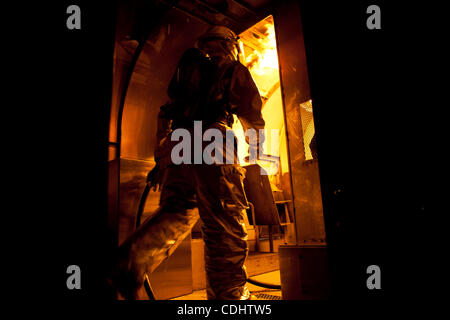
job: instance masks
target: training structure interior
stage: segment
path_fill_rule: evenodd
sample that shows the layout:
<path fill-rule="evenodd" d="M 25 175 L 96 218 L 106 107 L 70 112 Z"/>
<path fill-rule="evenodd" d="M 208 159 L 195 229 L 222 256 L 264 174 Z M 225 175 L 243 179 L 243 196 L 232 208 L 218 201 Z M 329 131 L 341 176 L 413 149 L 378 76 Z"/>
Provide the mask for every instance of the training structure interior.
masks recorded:
<path fill-rule="evenodd" d="M 226 25 L 240 36 L 241 62 L 248 67 L 263 100 L 263 115 L 269 135 L 264 149 L 266 155 L 256 163 L 270 174 L 262 177 L 258 188 L 253 181 L 254 164 L 242 164 L 247 167 L 248 178 L 245 184 L 249 199 L 254 205 L 247 212 L 247 226 L 250 255 L 246 264 L 251 276 L 280 269 L 283 299 L 323 299 L 328 293 L 326 272 L 326 243 L 317 157 L 310 145 L 314 135 L 313 102 L 310 95 L 308 75 L 299 5 L 294 1 L 167 1 L 136 1 L 119 1 L 114 55 L 113 88 L 109 141 L 109 228 L 117 246 L 135 230 L 138 210 L 142 209 L 142 220 L 149 218 L 158 207 L 159 192 L 151 191 L 143 203 L 142 198 L 147 174 L 154 165 L 154 148 L 158 110 L 167 100 L 167 87 L 182 53 L 194 44 L 197 38 L 213 24 Z M 205 288 L 203 250 L 199 222 L 172 256 L 159 267 L 150 278 L 157 299 L 168 299 L 181 296 Z M 245 140 L 241 137 L 238 149 L 245 158 Z M 233 127 L 238 133 L 241 128 L 236 118 Z M 291 258 L 300 256 L 306 257 L 301 261 Z M 272 151 L 270 145 L 279 145 Z M 279 143 L 270 143 L 273 138 Z M 278 133 L 271 137 L 270 132 Z"/>

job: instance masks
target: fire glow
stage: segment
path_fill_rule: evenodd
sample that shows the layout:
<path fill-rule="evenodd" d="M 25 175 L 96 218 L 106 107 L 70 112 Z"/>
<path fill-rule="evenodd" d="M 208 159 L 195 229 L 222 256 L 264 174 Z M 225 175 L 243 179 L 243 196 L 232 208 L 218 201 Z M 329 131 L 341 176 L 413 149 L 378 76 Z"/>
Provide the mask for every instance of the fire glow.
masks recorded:
<path fill-rule="evenodd" d="M 268 23 L 263 26 L 266 30 L 265 37 L 256 38 L 260 45 L 263 51 L 253 50 L 255 51 L 246 58 L 245 63 L 249 69 L 251 73 L 255 73 L 259 75 L 265 75 L 273 73 L 273 69 L 274 70 L 278 71 L 278 58 L 276 44 L 275 32 L 274 25 Z"/>
<path fill-rule="evenodd" d="M 266 123 L 266 130 L 273 132 L 277 130 L 279 136 L 266 135 L 266 140 L 263 146 L 265 156 L 256 162 L 270 174 L 275 174 L 288 171 L 286 139 L 284 131 L 284 121 L 279 72 L 278 56 L 275 29 L 272 15 L 270 16 L 240 34 L 240 45 L 242 54 L 241 61 L 249 70 L 261 96 L 263 106 L 262 111 L 263 117 Z M 238 151 L 240 159 L 248 156 L 248 146 L 246 145 L 241 124 L 236 119 L 233 128 L 238 138 Z M 279 147 L 273 148 L 274 144 Z M 276 140 L 275 144 L 272 140 Z"/>

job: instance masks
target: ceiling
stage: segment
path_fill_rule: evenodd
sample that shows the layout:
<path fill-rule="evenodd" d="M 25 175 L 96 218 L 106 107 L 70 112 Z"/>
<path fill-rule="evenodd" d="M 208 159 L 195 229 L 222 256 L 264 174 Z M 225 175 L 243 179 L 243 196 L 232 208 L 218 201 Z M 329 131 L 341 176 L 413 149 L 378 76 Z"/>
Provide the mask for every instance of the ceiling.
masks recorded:
<path fill-rule="evenodd" d="M 208 25 L 224 25 L 228 27 L 238 34 L 242 32 L 268 15 L 271 0 L 162 0 L 136 0 L 132 1 L 126 0 L 119 1 L 118 16 L 118 31 L 119 40 L 135 40 L 140 41 L 145 40 L 151 30 L 158 26 L 158 25 L 169 10 L 176 10 L 193 19 L 196 19 Z"/>

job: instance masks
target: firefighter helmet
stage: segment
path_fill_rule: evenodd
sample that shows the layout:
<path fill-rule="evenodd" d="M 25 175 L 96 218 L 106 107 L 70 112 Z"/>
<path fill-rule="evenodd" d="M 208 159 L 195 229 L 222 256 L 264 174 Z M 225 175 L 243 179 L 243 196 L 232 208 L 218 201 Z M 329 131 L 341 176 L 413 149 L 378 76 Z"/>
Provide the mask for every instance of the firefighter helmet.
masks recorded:
<path fill-rule="evenodd" d="M 200 43 L 204 43 L 209 41 L 212 40 L 224 40 L 228 41 L 235 42 L 239 39 L 238 38 L 234 32 L 230 29 L 224 26 L 216 25 L 218 26 L 213 26 L 207 30 L 204 34 L 200 36 L 198 40 Z"/>

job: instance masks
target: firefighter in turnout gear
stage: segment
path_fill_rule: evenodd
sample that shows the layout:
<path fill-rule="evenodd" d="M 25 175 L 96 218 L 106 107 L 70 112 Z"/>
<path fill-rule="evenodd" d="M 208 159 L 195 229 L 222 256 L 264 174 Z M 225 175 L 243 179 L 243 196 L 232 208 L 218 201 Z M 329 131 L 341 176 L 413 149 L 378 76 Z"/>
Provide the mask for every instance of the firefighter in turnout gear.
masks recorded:
<path fill-rule="evenodd" d="M 237 162 L 237 144 L 234 136 L 234 147 L 230 150 L 225 142 L 226 132 L 231 130 L 233 114 L 237 116 L 245 129 L 263 129 L 265 124 L 261 112 L 262 102 L 257 88 L 247 68 L 238 61 L 239 49 L 237 36 L 225 26 L 213 26 L 199 38 L 195 46 L 184 53 L 179 62 L 168 88 L 169 102 L 160 108 L 158 119 L 157 140 L 155 155 L 156 165 L 147 178 L 150 185 L 161 190 L 159 209 L 154 215 L 142 223 L 139 227 L 119 248 L 118 260 L 111 278 L 118 292 L 126 299 L 138 299 L 138 291 L 143 285 L 145 275 L 151 275 L 158 265 L 171 254 L 189 233 L 199 218 L 202 220 L 202 232 L 205 245 L 205 263 L 208 299 L 233 300 L 243 300 L 251 298 L 246 285 L 247 275 L 244 264 L 248 253 L 247 238 L 244 217 L 248 205 L 243 186 L 245 171 Z M 183 129 L 195 136 L 194 122 L 201 122 L 202 133 L 213 127 L 223 133 L 223 156 L 230 156 L 234 159 L 232 164 L 226 163 L 199 164 L 194 161 L 196 149 L 191 151 L 192 159 L 188 163 L 174 164 L 171 155 L 174 143 L 170 137 L 176 129 Z M 265 138 L 258 135 L 256 141 L 250 142 L 249 152 L 257 152 Z"/>

